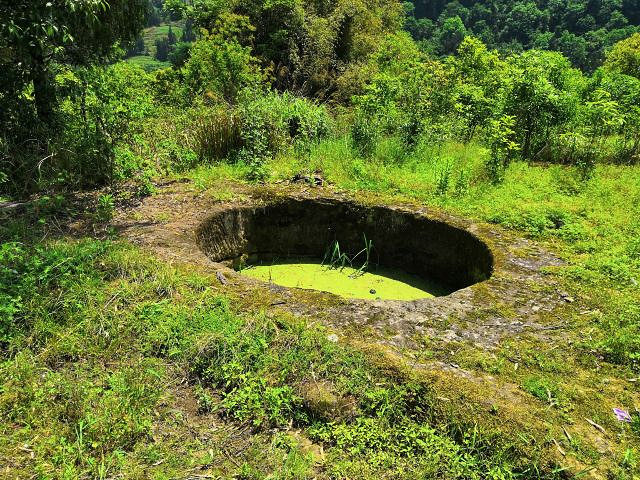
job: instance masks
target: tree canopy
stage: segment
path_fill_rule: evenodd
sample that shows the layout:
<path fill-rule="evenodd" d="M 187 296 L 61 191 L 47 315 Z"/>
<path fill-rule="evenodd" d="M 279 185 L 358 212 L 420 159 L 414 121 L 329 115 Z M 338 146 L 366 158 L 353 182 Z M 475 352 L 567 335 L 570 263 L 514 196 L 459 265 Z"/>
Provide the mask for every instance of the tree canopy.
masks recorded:
<path fill-rule="evenodd" d="M 427 51 L 448 54 L 451 48 L 449 39 L 454 19 L 457 31 L 465 30 L 479 38 L 489 46 L 505 52 L 517 52 L 533 48 L 559 51 L 566 55 L 576 67 L 590 72 L 601 64 L 607 49 L 620 40 L 638 31 L 640 20 L 640 3 L 636 0 L 621 1 L 615 0 L 503 0 L 488 1 L 454 0 L 412 0 L 405 8 L 408 13 L 405 27 L 423 46 Z"/>
<path fill-rule="evenodd" d="M 56 0 L 37 2 L 22 0 L 1 0 L 0 5 L 0 66 L 5 74 L 0 82 L 0 93 L 5 108 L 27 84 L 32 84 L 38 116 L 41 120 L 50 121 L 55 95 L 51 79 L 52 73 L 51 66 L 55 63 L 65 63 L 77 65 L 87 65 L 111 57 L 117 44 L 126 44 L 135 40 L 139 30 L 143 27 L 147 8 L 147 0 Z"/>
<path fill-rule="evenodd" d="M 640 33 L 638 33 L 617 43 L 607 55 L 605 64 L 609 69 L 635 77 L 640 79 Z"/>
<path fill-rule="evenodd" d="M 377 0 L 366 2 L 359 0 L 313 1 L 291 0 L 259 0 L 237 1 L 200 0 L 187 4 L 181 0 L 169 0 L 164 8 L 192 19 L 198 27 L 220 34 L 250 48 L 255 56 L 261 60 L 262 66 L 269 70 L 278 89 L 326 97 L 335 91 L 335 82 L 351 65 L 375 51 L 383 37 L 396 31 L 402 24 L 402 5 L 394 0 Z"/>

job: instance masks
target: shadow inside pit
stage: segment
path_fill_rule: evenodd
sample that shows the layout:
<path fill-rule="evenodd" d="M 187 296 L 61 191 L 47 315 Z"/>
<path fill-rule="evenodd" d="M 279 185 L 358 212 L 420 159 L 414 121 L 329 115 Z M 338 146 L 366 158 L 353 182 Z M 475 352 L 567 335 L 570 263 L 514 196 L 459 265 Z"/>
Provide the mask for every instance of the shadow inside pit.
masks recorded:
<path fill-rule="evenodd" d="M 362 250 L 364 239 L 373 243 L 372 265 L 389 277 L 414 286 L 419 281 L 430 283 L 439 297 L 490 278 L 493 271 L 493 256 L 487 245 L 468 231 L 440 220 L 432 219 L 418 213 L 381 206 L 370 206 L 334 199 L 307 199 L 287 198 L 266 206 L 236 206 L 218 211 L 201 224 L 197 232 L 198 245 L 214 261 L 236 265 L 240 262 L 252 263 L 305 258 L 323 259 L 331 245 L 338 243 L 342 252 L 352 257 Z"/>

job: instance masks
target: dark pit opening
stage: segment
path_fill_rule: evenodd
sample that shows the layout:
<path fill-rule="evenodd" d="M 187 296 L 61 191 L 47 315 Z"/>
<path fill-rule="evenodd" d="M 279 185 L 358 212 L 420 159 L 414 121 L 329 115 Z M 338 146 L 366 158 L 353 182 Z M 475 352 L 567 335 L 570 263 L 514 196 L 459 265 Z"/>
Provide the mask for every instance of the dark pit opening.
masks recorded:
<path fill-rule="evenodd" d="M 416 213 L 384 207 L 363 205 L 331 199 L 287 199 L 269 205 L 258 207 L 251 206 L 233 207 L 217 212 L 203 222 L 197 233 L 198 244 L 213 261 L 237 264 L 241 258 L 249 264 L 306 257 L 321 260 L 330 246 L 337 241 L 342 251 L 352 256 L 363 249 L 364 236 L 373 243 L 371 265 L 401 270 L 439 284 L 444 295 L 490 278 L 493 268 L 493 257 L 487 245 L 471 233 L 442 221 L 428 218 Z"/>

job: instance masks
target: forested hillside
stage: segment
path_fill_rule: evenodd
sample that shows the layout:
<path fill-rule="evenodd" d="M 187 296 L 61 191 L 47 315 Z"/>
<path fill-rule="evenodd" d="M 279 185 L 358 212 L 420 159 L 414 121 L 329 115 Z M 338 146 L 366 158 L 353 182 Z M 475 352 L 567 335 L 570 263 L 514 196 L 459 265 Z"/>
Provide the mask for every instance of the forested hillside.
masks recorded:
<path fill-rule="evenodd" d="M 405 27 L 426 51 L 442 54 L 452 54 L 462 37 L 468 34 L 476 36 L 489 46 L 504 52 L 518 52 L 529 49 L 553 50 L 560 51 L 570 59 L 573 65 L 584 70 L 592 71 L 600 65 L 608 48 L 618 41 L 638 31 L 640 23 L 640 3 L 636 0 L 600 0 L 474 1 L 417 0 L 405 3 L 408 17 Z"/>
<path fill-rule="evenodd" d="M 574 478 L 637 480 L 640 468 L 640 6 L 636 1 L 462 2 L 375 0 L 5 0 L 0 2 L 0 477 L 56 479 L 118 478 L 357 479 L 560 480 Z M 364 225 L 377 233 L 374 211 L 394 216 L 383 226 L 392 230 L 428 224 L 432 236 L 405 230 L 384 246 L 372 245 L 370 231 L 350 231 L 361 247 L 345 253 L 337 240 L 322 245 L 315 266 L 346 281 L 376 269 L 376 252 L 391 258 L 443 258 L 450 263 L 413 274 L 442 275 L 462 263 L 469 281 L 427 298 L 382 300 L 372 284 L 361 301 L 314 289 L 248 279 L 245 271 L 260 252 L 244 251 L 219 259 L 205 256 L 211 214 L 232 211 L 218 226 L 221 244 L 254 248 L 237 231 L 302 250 L 321 222 L 294 209 L 269 216 L 266 205 L 322 205 L 327 232 Z M 332 204 L 352 215 L 329 223 Z M 261 228 L 239 222 L 262 211 Z"/>

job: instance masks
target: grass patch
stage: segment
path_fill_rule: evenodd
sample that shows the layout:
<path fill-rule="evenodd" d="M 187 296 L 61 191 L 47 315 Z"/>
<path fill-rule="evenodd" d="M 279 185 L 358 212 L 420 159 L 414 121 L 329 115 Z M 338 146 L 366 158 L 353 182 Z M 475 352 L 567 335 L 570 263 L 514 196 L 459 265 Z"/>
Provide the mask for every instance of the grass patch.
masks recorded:
<path fill-rule="evenodd" d="M 125 61 L 133 65 L 141 68 L 148 73 L 151 72 L 162 69 L 167 68 L 171 66 L 170 62 L 164 62 L 157 60 L 152 56 L 148 55 L 136 55 L 138 56 L 129 57 Z"/>
<path fill-rule="evenodd" d="M 157 475 L 171 479 L 197 469 L 225 477 L 264 478 L 381 478 L 393 472 L 394 478 L 551 478 L 560 475 L 545 454 L 553 439 L 583 462 L 596 464 L 604 459 L 588 439 L 594 427 L 576 433 L 586 415 L 610 431 L 620 431 L 622 451 L 609 471 L 628 479 L 636 467 L 637 426 L 618 425 L 611 420 L 610 406 L 633 405 L 634 386 L 624 382 L 637 375 L 640 346 L 637 340 L 640 266 L 639 239 L 640 177 L 635 166 L 598 166 L 589 181 L 582 181 L 573 167 L 544 167 L 516 162 L 509 167 L 501 184 L 493 185 L 482 176 L 486 150 L 475 144 L 416 145 L 412 151 L 399 154 L 395 139 L 382 139 L 368 160 L 354 154 L 347 136 L 321 140 L 303 157 L 287 149 L 266 164 L 272 182 L 291 178 L 296 172 L 319 172 L 336 187 L 379 199 L 415 201 L 512 230 L 557 253 L 566 263 L 549 273 L 561 289 L 577 300 L 560 313 L 570 326 L 568 346 L 542 345 L 523 339 L 503 345 L 491 356 L 468 345 L 450 346 L 431 339 L 425 359 L 457 363 L 508 382 L 545 412 L 549 434 L 504 430 L 505 422 L 519 414 L 494 405 L 482 419 L 501 428 L 480 428 L 458 408 L 443 415 L 432 383 L 389 365 L 386 356 L 327 341 L 327 331 L 287 317 L 234 309 L 235 299 L 220 296 L 215 279 L 162 265 L 126 244 L 84 240 L 42 241 L 48 229 L 56 224 L 53 214 L 67 208 L 64 198 L 41 198 L 30 212 L 40 220 L 38 229 L 28 222 L 7 222 L 0 226 L 0 306 L 2 335 L 0 457 L 12 457 L 11 472 L 57 478 Z M 187 445 L 175 439 L 190 428 L 173 407 L 184 384 L 199 413 L 240 431 L 248 428 L 242 453 L 233 462 L 221 448 L 225 438 L 217 438 L 212 454 L 197 438 Z M 236 197 L 231 182 L 241 182 L 249 168 L 243 163 L 219 162 L 182 173 L 193 181 L 196 192 L 224 202 Z M 305 442 L 324 446 L 324 465 L 319 469 Z M 300 431 L 304 441 L 290 437 L 290 426 Z M 562 440 L 562 426 L 572 431 L 572 440 Z M 509 307 L 495 313 L 509 317 Z M 462 388 L 453 383 L 447 392 Z"/>
<path fill-rule="evenodd" d="M 383 360 L 328 340 L 326 331 L 291 318 L 233 312 L 228 299 L 217 295 L 211 288 L 212 279 L 164 266 L 125 244 L 87 240 L 78 242 L 52 242 L 34 247 L 5 244 L 4 260 L 11 259 L 3 275 L 21 274 L 22 284 L 2 290 L 3 298 L 15 299 L 29 292 L 27 304 L 13 311 L 13 330 L 6 336 L 0 372 L 0 428 L 3 432 L 0 455 L 7 459 L 24 444 L 27 450 L 13 460 L 12 472 L 35 472 L 48 478 L 109 477 L 144 467 L 146 472 L 163 471 L 166 476 L 176 475 L 199 463 L 192 452 L 181 461 L 173 457 L 169 471 L 150 451 L 170 451 L 171 433 L 158 437 L 158 412 L 171 393 L 165 388 L 186 377 L 196 388 L 201 411 L 213 411 L 221 419 L 252 426 L 258 436 L 269 429 L 286 431 L 293 424 L 313 441 L 324 446 L 328 460 L 325 474 L 332 478 L 379 478 L 391 469 L 397 478 L 484 478 L 485 472 L 511 477 L 513 454 L 484 439 L 482 434 L 453 436 L 432 424 L 430 387 L 383 365 Z M 210 460 L 231 475 L 261 478 L 259 465 L 272 465 L 279 478 L 311 478 L 314 465 L 297 446 L 280 440 L 270 456 L 257 462 L 229 466 L 216 457 Z M 321 403 L 314 400 L 313 385 L 322 385 L 326 392 Z"/>

